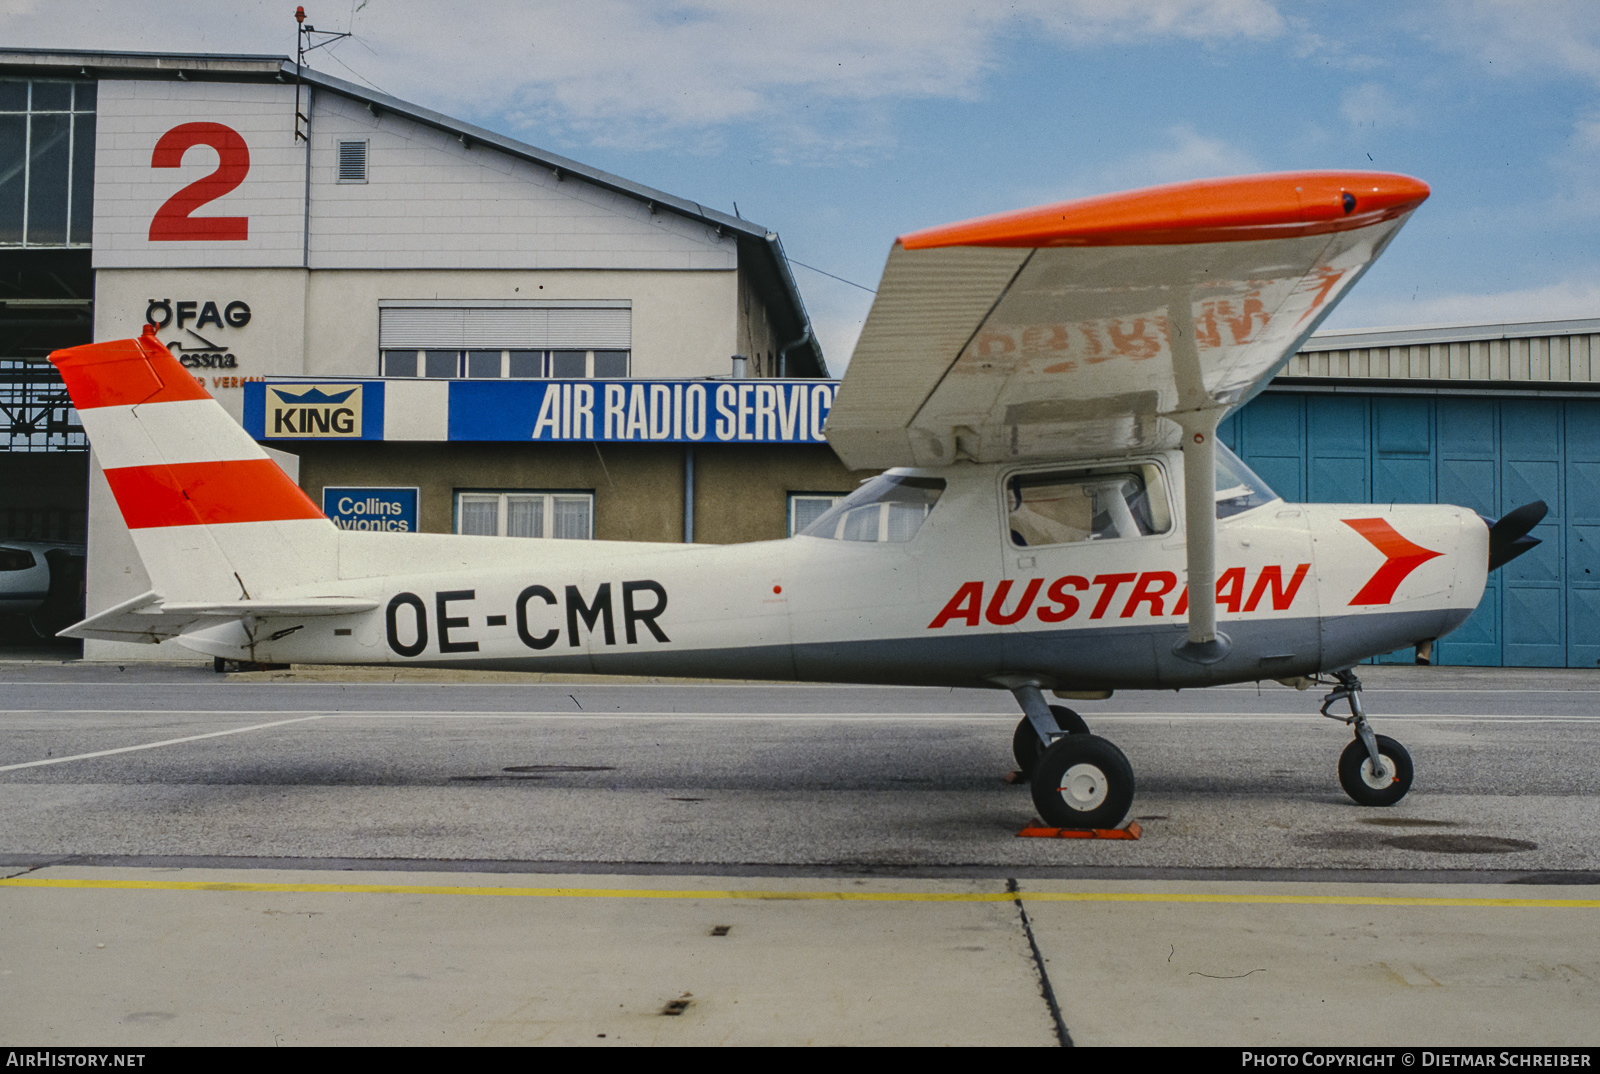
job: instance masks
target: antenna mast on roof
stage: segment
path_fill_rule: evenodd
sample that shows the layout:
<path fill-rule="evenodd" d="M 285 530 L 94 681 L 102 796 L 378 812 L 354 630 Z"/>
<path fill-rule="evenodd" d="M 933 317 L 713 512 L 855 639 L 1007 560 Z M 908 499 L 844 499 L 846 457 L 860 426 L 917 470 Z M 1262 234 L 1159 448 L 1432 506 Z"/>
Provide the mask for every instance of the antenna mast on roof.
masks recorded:
<path fill-rule="evenodd" d="M 306 13 L 303 6 L 297 6 L 295 16 L 297 31 L 295 124 L 295 137 L 297 141 L 304 140 L 309 144 L 309 118 L 301 109 L 301 72 L 307 53 L 345 37 L 351 36 L 350 32 L 317 31 L 314 27 L 306 23 Z"/>

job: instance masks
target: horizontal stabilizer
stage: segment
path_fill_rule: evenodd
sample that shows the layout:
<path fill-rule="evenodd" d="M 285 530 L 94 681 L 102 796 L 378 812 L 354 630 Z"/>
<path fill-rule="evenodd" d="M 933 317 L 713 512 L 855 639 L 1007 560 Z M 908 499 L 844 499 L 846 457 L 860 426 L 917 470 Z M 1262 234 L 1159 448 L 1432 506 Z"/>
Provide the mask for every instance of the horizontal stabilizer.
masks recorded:
<path fill-rule="evenodd" d="M 154 644 L 178 635 L 186 624 L 179 621 L 177 617 L 167 618 L 161 614 L 162 596 L 154 591 L 149 591 L 138 596 L 107 609 L 59 632 L 60 637 Z"/>
<path fill-rule="evenodd" d="M 185 603 L 169 602 L 162 605 L 162 614 L 233 618 L 273 618 L 291 616 L 327 616 L 359 613 L 375 609 L 380 603 L 376 600 L 347 597 L 316 597 L 285 601 L 254 601 L 248 600 L 214 603 Z"/>
<path fill-rule="evenodd" d="M 233 619 L 326 616 L 358 613 L 372 610 L 379 605 L 375 600 L 347 597 L 315 597 L 284 601 L 240 601 L 213 603 L 167 602 L 156 591 L 149 591 L 97 614 L 58 633 L 61 637 L 153 644 L 178 636 L 198 622 Z"/>

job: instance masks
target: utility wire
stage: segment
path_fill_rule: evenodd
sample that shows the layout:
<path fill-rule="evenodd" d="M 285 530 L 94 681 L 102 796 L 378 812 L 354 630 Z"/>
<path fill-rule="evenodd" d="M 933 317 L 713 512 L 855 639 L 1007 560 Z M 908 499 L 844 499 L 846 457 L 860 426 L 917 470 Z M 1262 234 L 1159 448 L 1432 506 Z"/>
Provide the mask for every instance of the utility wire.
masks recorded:
<path fill-rule="evenodd" d="M 790 263 L 807 269 L 872 294 L 877 294 L 876 290 L 843 278 L 810 265 L 799 262 L 791 257 L 787 258 Z"/>
<path fill-rule="evenodd" d="M 395 96 L 388 91 L 357 71 L 341 59 L 332 49 L 324 54 L 358 79 L 380 92 L 390 96 Z"/>

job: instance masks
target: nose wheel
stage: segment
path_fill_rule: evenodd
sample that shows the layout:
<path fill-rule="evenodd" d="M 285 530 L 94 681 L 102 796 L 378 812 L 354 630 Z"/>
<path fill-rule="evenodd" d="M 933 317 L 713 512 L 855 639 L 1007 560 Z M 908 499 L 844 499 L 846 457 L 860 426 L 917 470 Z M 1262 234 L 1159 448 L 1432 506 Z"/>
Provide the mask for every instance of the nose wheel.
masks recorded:
<path fill-rule="evenodd" d="M 1404 797 L 1412 785 L 1413 767 L 1409 753 L 1400 743 L 1386 736 L 1375 735 L 1367 721 L 1360 698 L 1361 684 L 1353 672 L 1347 670 L 1334 673 L 1340 685 L 1324 698 L 1321 708 L 1322 716 L 1340 720 L 1353 727 L 1356 737 L 1342 752 L 1338 765 L 1339 782 L 1346 793 L 1359 805 L 1383 807 L 1394 805 Z M 1328 713 L 1329 707 L 1340 700 L 1348 701 L 1351 713 L 1348 718 Z"/>
<path fill-rule="evenodd" d="M 1369 806 L 1390 806 L 1401 800 L 1410 788 L 1413 776 L 1412 762 L 1409 753 L 1396 740 L 1380 735 L 1374 737 L 1379 757 L 1377 765 L 1372 759 L 1364 742 L 1359 738 L 1352 740 L 1342 752 L 1337 766 L 1340 784 L 1349 796 L 1359 804 Z"/>

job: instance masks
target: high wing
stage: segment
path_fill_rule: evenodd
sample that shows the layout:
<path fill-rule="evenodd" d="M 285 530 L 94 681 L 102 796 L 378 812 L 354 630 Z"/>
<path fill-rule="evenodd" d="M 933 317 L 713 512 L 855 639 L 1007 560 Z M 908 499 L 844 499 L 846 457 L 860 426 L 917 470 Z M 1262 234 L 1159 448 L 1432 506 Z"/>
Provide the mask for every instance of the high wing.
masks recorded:
<path fill-rule="evenodd" d="M 1209 427 L 1262 388 L 1382 250 L 1430 191 L 1412 177 L 1370 172 L 1294 172 L 1176 184 L 992 216 L 908 234 L 893 245 L 878 292 L 827 423 L 828 441 L 849 467 L 940 466 L 962 459 L 980 462 L 1087 457 L 1175 446 L 1182 428 Z"/>

